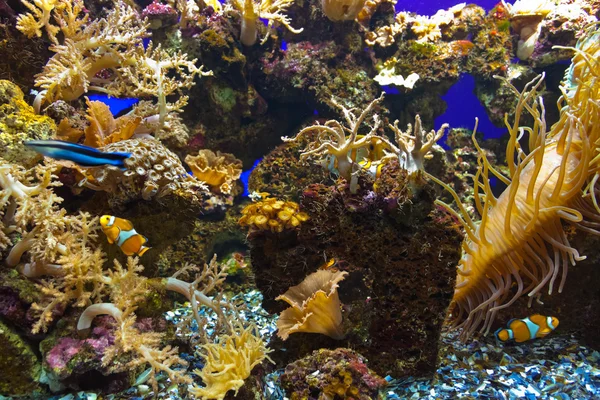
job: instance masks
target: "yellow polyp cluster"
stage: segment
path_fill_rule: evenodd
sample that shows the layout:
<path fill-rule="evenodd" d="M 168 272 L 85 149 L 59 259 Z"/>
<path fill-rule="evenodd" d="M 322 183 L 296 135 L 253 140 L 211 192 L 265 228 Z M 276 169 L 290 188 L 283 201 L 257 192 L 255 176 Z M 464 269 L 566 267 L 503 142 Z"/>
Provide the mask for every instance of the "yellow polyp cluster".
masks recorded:
<path fill-rule="evenodd" d="M 293 229 L 309 219 L 309 215 L 299 210 L 299 205 L 292 201 L 285 201 L 274 198 L 268 198 L 251 204 L 245 207 L 242 211 L 242 216 L 237 223 L 242 226 L 248 226 L 252 229 L 259 230 L 269 230 L 274 233 L 278 233 L 282 232 L 286 229 Z"/>
<path fill-rule="evenodd" d="M 332 397 L 339 396 L 337 397 L 344 398 L 353 397 L 358 395 L 359 391 L 356 386 L 352 386 L 353 380 L 351 373 L 347 371 L 339 373 L 339 377 L 333 377 L 331 384 L 324 388 L 323 392 L 328 395 Z"/>

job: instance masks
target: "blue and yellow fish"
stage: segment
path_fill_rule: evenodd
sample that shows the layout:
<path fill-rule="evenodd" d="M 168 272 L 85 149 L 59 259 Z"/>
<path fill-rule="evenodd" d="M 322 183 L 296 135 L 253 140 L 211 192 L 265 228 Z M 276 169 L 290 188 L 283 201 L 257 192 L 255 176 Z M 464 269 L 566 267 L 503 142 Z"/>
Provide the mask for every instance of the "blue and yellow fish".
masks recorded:
<path fill-rule="evenodd" d="M 124 254 L 128 256 L 135 255 L 141 256 L 151 248 L 144 245 L 148 240 L 146 237 L 136 232 L 132 223 L 128 220 L 116 217 L 115 216 L 103 215 L 100 219 L 100 223 L 105 234 L 110 244 L 115 243 L 120 247 Z"/>
<path fill-rule="evenodd" d="M 124 161 L 131 156 L 131 153 L 115 152 L 103 152 L 91 147 L 64 141 L 54 140 L 35 140 L 24 142 L 24 145 L 45 156 L 59 160 L 67 160 L 84 167 L 92 167 L 110 165 L 123 169 L 125 169 Z"/>
<path fill-rule="evenodd" d="M 537 338 L 543 338 L 555 329 L 559 324 L 559 320 L 555 317 L 550 316 L 546 317 L 539 314 L 535 314 L 531 316 L 523 319 L 513 319 L 508 322 L 507 327 L 498 329 L 495 333 L 497 339 L 503 342 L 509 341 L 522 342 Z"/>

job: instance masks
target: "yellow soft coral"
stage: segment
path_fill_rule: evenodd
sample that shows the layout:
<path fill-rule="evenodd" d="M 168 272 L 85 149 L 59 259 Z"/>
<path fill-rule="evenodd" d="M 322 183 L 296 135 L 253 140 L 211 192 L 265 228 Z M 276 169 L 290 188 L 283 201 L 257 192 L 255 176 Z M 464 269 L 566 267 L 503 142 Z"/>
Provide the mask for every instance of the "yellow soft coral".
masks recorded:
<path fill-rule="evenodd" d="M 234 188 L 235 182 L 240 176 L 242 172 L 242 162 L 233 155 L 228 153 L 222 153 L 218 150 L 216 154 L 210 150 L 203 149 L 195 156 L 190 155 L 186 156 L 185 161 L 191 169 L 194 176 L 208 185 L 214 192 L 226 194 L 230 194 Z"/>
<path fill-rule="evenodd" d="M 253 230 L 269 230 L 275 233 L 283 232 L 284 229 L 293 229 L 299 226 L 303 222 L 307 221 L 310 217 L 305 213 L 300 211 L 299 205 L 295 202 L 289 201 L 278 200 L 274 198 L 268 198 L 251 204 L 245 207 L 242 211 L 242 216 L 238 222 L 241 226 L 248 226 Z"/>
<path fill-rule="evenodd" d="M 60 30 L 66 38 L 74 36 L 78 31 L 87 21 L 88 15 L 81 15 L 85 8 L 82 0 L 65 1 L 55 0 L 34 0 L 33 4 L 26 0 L 22 0 L 22 3 L 32 12 L 19 15 L 17 21 L 17 28 L 29 38 L 42 36 L 42 28 L 46 31 L 48 37 L 54 44 L 58 44 L 57 34 Z"/>
<path fill-rule="evenodd" d="M 299 285 L 289 288 L 284 295 L 278 296 L 275 300 L 282 300 L 288 303 L 291 307 L 282 312 L 277 323 L 279 337 L 286 340 L 290 334 L 298 332 L 317 333 L 324 334 L 335 339 L 343 338 L 341 305 L 337 291 L 339 282 L 343 280 L 348 273 L 340 271 L 335 271 L 321 269 L 309 275 Z"/>
<path fill-rule="evenodd" d="M 203 345 L 201 351 L 204 356 L 204 369 L 194 371 L 203 381 L 204 387 L 193 386 L 189 392 L 205 400 L 212 399 L 223 400 L 228 391 L 234 390 L 234 396 L 242 386 L 245 379 L 249 377 L 252 369 L 266 359 L 273 362 L 268 356 L 269 350 L 259 335 L 255 326 L 251 325 L 245 329 L 239 326 L 230 334 L 221 336 L 217 342 Z"/>

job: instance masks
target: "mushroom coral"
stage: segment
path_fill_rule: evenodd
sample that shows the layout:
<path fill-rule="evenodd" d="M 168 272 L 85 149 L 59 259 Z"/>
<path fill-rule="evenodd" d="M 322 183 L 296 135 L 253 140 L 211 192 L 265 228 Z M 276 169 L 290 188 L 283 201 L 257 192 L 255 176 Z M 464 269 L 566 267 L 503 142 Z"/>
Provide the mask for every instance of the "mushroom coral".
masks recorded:
<path fill-rule="evenodd" d="M 600 208 L 596 199 L 597 185 L 600 175 L 600 32 L 595 24 L 589 27 L 579 41 L 570 67 L 561 86 L 560 117 L 550 130 L 546 129 L 544 104 L 537 91 L 543 80 L 543 75 L 528 84 L 522 93 L 510 85 L 519 98 L 515 112 L 515 120 L 511 125 L 505 116 L 510 135 L 506 153 L 511 178 L 503 176 L 490 163 L 475 141 L 480 154 L 474 187 L 476 204 L 481 220 L 478 224 L 473 221 L 460 203 L 457 194 L 436 178 L 430 177 L 450 190 L 461 212 L 455 212 L 445 203 L 437 201 L 461 221 L 468 236 L 462 245 L 463 256 L 459 264 L 452 316 L 463 329 L 461 337 L 466 340 L 480 325 L 485 333 L 489 332 L 498 310 L 508 307 L 524 294 L 528 294 L 530 301 L 540 296 L 542 289 L 547 288 L 550 295 L 556 287 L 562 291 L 569 265 L 584 258 L 570 245 L 563 227 L 563 221 L 592 234 L 600 235 Z M 488 177 L 490 173 L 508 186 L 499 197 L 493 196 Z M 533 116 L 533 127 L 519 127 L 520 118 L 526 111 Z M 525 153 L 519 141 L 526 131 L 529 135 L 529 154 Z"/>
<path fill-rule="evenodd" d="M 290 334 L 298 332 L 320 333 L 336 339 L 341 339 L 344 335 L 342 328 L 342 322 L 341 305 L 337 291 L 339 282 L 343 280 L 348 273 L 341 271 L 320 270 L 309 275 L 298 285 L 291 287 L 282 295 L 278 296 L 275 300 L 282 300 L 288 303 L 291 307 L 282 312 L 277 323 L 279 337 L 286 340 Z"/>
<path fill-rule="evenodd" d="M 285 201 L 274 198 L 266 198 L 266 199 L 253 203 L 245 207 L 242 211 L 242 216 L 237 223 L 242 226 L 250 226 L 252 230 L 269 230 L 274 233 L 279 233 L 286 229 L 293 229 L 299 226 L 303 222 L 307 221 L 310 217 L 305 212 L 301 212 L 298 204 L 292 201 Z"/>

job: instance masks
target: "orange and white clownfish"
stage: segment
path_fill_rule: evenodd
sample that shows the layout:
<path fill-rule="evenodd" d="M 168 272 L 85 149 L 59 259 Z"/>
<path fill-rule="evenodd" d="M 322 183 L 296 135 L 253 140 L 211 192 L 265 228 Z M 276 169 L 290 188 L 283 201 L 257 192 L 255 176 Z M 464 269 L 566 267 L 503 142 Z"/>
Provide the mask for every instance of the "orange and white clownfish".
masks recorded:
<path fill-rule="evenodd" d="M 144 245 L 148 240 L 146 237 L 136 232 L 132 223 L 128 220 L 116 217 L 115 216 L 103 215 L 100 219 L 100 223 L 109 243 L 111 244 L 115 243 L 120 247 L 124 254 L 128 256 L 135 255 L 141 256 L 151 248 Z"/>
<path fill-rule="evenodd" d="M 559 320 L 555 317 L 550 316 L 546 317 L 539 314 L 535 314 L 527 318 L 521 319 L 513 319 L 508 322 L 507 327 L 498 329 L 495 333 L 496 338 L 502 342 L 511 341 L 513 340 L 518 343 L 527 341 L 531 339 L 539 338 L 543 338 L 555 329 L 559 324 Z"/>

